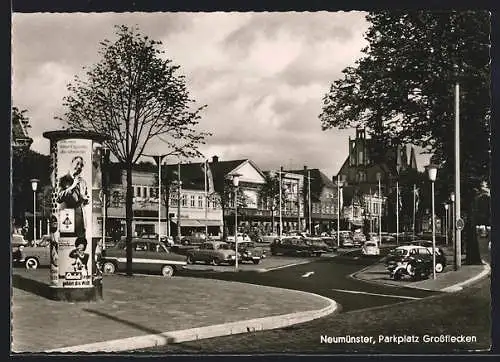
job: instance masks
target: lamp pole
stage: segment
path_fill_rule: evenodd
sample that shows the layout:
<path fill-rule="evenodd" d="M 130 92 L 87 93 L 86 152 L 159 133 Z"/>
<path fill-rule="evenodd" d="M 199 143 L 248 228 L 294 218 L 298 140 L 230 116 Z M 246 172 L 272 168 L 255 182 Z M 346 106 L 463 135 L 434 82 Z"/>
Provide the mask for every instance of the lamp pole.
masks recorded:
<path fill-rule="evenodd" d="M 459 269 L 459 262 L 460 256 L 457 252 L 456 238 L 455 219 L 455 193 L 451 192 L 450 196 L 451 206 L 451 226 L 450 231 L 451 229 L 452 244 L 454 252 L 454 267 L 455 271 Z"/>
<path fill-rule="evenodd" d="M 431 187 L 432 209 L 432 245 L 433 275 L 433 279 L 436 279 L 436 253 L 435 226 L 435 202 L 434 185 L 436 180 L 437 172 L 437 167 L 433 165 L 429 165 L 427 168 L 429 179 L 431 182 Z"/>
<path fill-rule="evenodd" d="M 238 246 L 237 233 L 238 225 L 237 216 L 238 202 L 238 198 L 237 191 L 238 193 L 239 180 L 240 174 L 233 174 L 232 176 L 232 180 L 234 188 L 235 214 L 235 228 L 234 232 L 235 248 L 235 269 L 238 269 Z"/>
<path fill-rule="evenodd" d="M 309 231 L 310 235 L 313 235 L 312 228 L 312 217 L 311 212 L 312 214 L 311 195 L 311 184 L 310 182 L 311 178 L 310 174 L 310 170 L 308 170 L 308 176 L 307 174 L 308 182 L 308 208 L 309 226 Z"/>
<path fill-rule="evenodd" d="M 280 167 L 279 176 L 279 226 L 280 224 L 279 231 L 279 237 L 281 241 L 282 235 L 282 227 L 283 229 L 282 220 L 282 180 L 281 169 Z"/>
<path fill-rule="evenodd" d="M 102 208 L 103 212 L 102 225 L 102 245 L 103 251 L 106 247 L 106 232 L 107 210 L 107 205 L 108 201 L 107 197 L 109 190 L 109 171 L 110 149 L 105 146 L 102 149 L 103 153 L 102 157 L 102 166 L 101 171 L 102 175 L 101 176 L 103 181 L 102 184 L 103 203 Z"/>
<path fill-rule="evenodd" d="M 30 180 L 31 184 L 33 193 L 33 240 L 34 246 L 36 243 L 37 232 L 36 221 L 36 193 L 38 186 L 39 180 L 37 179 L 32 179 Z"/>
<path fill-rule="evenodd" d="M 448 216 L 449 204 L 447 203 L 444 204 L 445 212 L 445 236 L 446 244 L 448 247 L 448 230 L 449 232 Z"/>
<path fill-rule="evenodd" d="M 379 245 L 382 245 L 381 230 L 382 230 L 381 225 L 381 220 L 382 206 L 382 202 L 381 183 L 381 173 L 379 172 L 375 175 L 377 176 L 378 186 L 379 199 L 380 201 L 378 212 L 378 219 L 379 239 Z"/>
<path fill-rule="evenodd" d="M 337 245 L 339 245 L 340 241 L 340 204 L 341 206 L 340 199 L 340 190 L 341 186 L 340 175 L 338 175 L 337 178 Z"/>
<path fill-rule="evenodd" d="M 179 241 L 180 241 L 181 235 L 181 210 L 182 188 L 181 173 L 180 175 L 181 170 L 180 161 L 178 164 L 177 180 L 178 186 L 178 193 L 177 214 L 177 236 Z"/>
<path fill-rule="evenodd" d="M 398 247 L 399 245 L 399 180 L 396 180 L 396 240 Z"/>
<path fill-rule="evenodd" d="M 455 197 L 456 199 L 455 216 L 453 227 L 455 235 L 455 256 L 456 260 L 455 265 L 457 271 L 461 266 L 461 229 L 457 228 L 456 225 L 457 221 L 461 219 L 461 202 L 460 179 L 460 133 L 459 110 L 459 95 L 460 93 L 458 79 L 455 85 Z"/>

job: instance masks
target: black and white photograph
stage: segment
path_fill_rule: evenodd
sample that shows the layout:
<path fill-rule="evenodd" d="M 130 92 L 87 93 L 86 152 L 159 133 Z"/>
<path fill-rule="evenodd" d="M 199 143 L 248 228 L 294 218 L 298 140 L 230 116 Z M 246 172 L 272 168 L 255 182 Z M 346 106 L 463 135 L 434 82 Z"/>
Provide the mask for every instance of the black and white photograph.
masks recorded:
<path fill-rule="evenodd" d="M 479 8 L 333 11 L 249 11 L 11 12 L 11 164 L 11 354 L 40 353 L 110 353 L 141 355 L 422 354 L 491 353 L 492 343 L 491 250 L 495 248 L 491 230 L 491 12 Z"/>

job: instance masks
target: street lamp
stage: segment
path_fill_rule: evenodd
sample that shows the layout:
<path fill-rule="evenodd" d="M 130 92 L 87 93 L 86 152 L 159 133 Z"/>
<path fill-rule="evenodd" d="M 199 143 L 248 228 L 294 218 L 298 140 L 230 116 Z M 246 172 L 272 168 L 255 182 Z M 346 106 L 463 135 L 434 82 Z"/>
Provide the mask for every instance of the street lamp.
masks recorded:
<path fill-rule="evenodd" d="M 449 229 L 448 220 L 448 215 L 449 205 L 448 203 L 444 203 L 445 213 L 445 237 L 447 247 L 448 245 L 448 233 Z"/>
<path fill-rule="evenodd" d="M 232 182 L 234 187 L 235 215 L 235 228 L 234 232 L 235 248 L 235 268 L 238 269 L 238 251 L 237 230 L 237 218 L 238 198 L 237 193 L 239 184 L 239 180 L 240 174 L 232 174 Z M 280 228 L 280 232 L 281 234 L 281 230 Z"/>
<path fill-rule="evenodd" d="M 33 242 L 35 245 L 36 241 L 36 236 L 37 232 L 36 227 L 36 193 L 38 186 L 39 180 L 37 179 L 32 179 L 30 180 L 33 193 Z"/>
<path fill-rule="evenodd" d="M 455 193 L 451 191 L 450 195 L 451 207 L 451 222 L 450 220 L 451 228 L 452 246 L 454 250 L 454 269 L 458 271 L 459 265 L 459 260 L 460 256 L 457 257 L 457 250 L 455 234 Z"/>
<path fill-rule="evenodd" d="M 435 240 L 435 205 L 434 188 L 434 184 L 436 180 L 437 174 L 437 167 L 433 165 L 429 165 L 428 167 L 427 165 L 427 170 L 429 179 L 431 182 L 431 187 L 432 209 L 432 239 L 433 273 L 433 279 L 436 279 L 436 273 L 435 269 L 436 265 L 436 260 L 435 247 L 436 249 Z"/>
<path fill-rule="evenodd" d="M 338 175 L 337 178 L 337 245 L 340 246 L 340 209 L 341 205 L 340 200 L 340 190 L 342 186 L 342 182 L 340 179 L 340 175 Z"/>
<path fill-rule="evenodd" d="M 378 183 L 378 189 L 380 204 L 379 203 L 378 218 L 379 238 L 379 245 L 382 245 L 381 229 L 381 220 L 382 206 L 382 202 L 381 183 L 381 173 L 379 172 L 377 172 L 376 176 Z"/>

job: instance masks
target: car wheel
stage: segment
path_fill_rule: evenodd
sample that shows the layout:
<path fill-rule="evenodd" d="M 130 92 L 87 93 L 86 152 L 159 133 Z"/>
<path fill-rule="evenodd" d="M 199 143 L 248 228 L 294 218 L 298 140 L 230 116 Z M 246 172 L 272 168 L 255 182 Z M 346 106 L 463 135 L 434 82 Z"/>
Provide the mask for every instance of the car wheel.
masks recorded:
<path fill-rule="evenodd" d="M 211 262 L 211 265 L 216 266 L 220 264 L 220 262 L 218 258 L 213 258 Z"/>
<path fill-rule="evenodd" d="M 438 274 L 439 273 L 443 272 L 444 267 L 442 263 L 436 263 L 435 266 L 435 270 Z"/>
<path fill-rule="evenodd" d="M 254 262 L 252 263 L 256 265 L 260 263 L 260 259 L 255 259 L 257 260 L 251 260 Z"/>
<path fill-rule="evenodd" d="M 116 267 L 114 263 L 108 261 L 103 264 L 103 272 L 106 274 L 114 274 L 116 271 Z"/>
<path fill-rule="evenodd" d="M 164 277 L 169 278 L 173 276 L 174 274 L 174 269 L 173 267 L 169 265 L 165 265 L 164 267 L 163 265 L 161 272 Z"/>
<path fill-rule="evenodd" d="M 36 258 L 32 257 L 28 257 L 25 261 L 25 266 L 27 270 L 33 269 L 33 270 L 38 268 L 39 264 L 38 260 Z"/>
<path fill-rule="evenodd" d="M 187 264 L 194 264 L 194 261 L 192 256 L 191 255 L 187 255 L 187 259 L 186 260 Z"/>

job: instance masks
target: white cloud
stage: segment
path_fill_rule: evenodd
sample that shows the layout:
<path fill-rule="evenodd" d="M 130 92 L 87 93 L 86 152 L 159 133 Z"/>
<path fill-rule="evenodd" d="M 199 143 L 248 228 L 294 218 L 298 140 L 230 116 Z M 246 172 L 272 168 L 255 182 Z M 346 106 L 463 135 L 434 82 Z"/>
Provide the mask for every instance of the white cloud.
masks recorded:
<path fill-rule="evenodd" d="M 162 41 L 167 57 L 179 64 L 186 77 L 191 95 L 199 103 L 209 105 L 202 113 L 200 128 L 215 133 L 201 149 L 207 158 L 217 154 L 222 159 L 251 158 L 262 168 L 277 168 L 281 164 L 301 168 L 305 165 L 322 168 L 329 177 L 336 172 L 347 156 L 347 135 L 354 133 L 350 130 L 321 131 L 318 115 L 321 111 L 322 97 L 345 66 L 352 65 L 365 44 L 362 35 L 368 26 L 361 12 L 275 13 L 127 13 L 81 14 L 13 14 L 13 103 L 19 107 L 27 109 L 33 125 L 31 134 L 34 139 L 33 149 L 48 153 L 48 141 L 41 136 L 44 131 L 60 128 L 60 124 L 53 120 L 54 115 L 63 115 L 62 99 L 66 94 L 66 86 L 81 69 L 98 61 L 99 42 L 106 38 L 113 40 L 114 24 L 138 25 L 141 31 L 153 39 Z M 153 142 L 146 151 L 151 153 L 161 148 L 161 142 Z"/>

